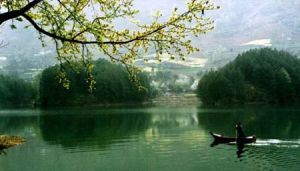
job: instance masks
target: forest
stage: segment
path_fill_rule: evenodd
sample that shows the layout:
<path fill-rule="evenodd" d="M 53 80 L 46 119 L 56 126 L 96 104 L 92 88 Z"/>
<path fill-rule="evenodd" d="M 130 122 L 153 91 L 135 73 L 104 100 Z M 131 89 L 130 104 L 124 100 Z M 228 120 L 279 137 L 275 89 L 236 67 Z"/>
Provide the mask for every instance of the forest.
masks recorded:
<path fill-rule="evenodd" d="M 238 55 L 236 59 L 218 70 L 212 70 L 205 75 L 203 77 L 199 82 L 197 90 L 197 94 L 204 105 L 210 105 L 215 106 L 233 104 L 248 104 L 252 103 L 259 104 L 294 104 L 300 102 L 300 60 L 295 56 L 287 52 L 269 48 L 264 48 L 260 49 L 253 49 Z"/>
<path fill-rule="evenodd" d="M 84 68 L 80 68 L 77 72 L 72 71 L 71 67 L 66 64 L 67 72 L 67 76 L 70 82 L 70 87 L 66 89 L 59 81 L 59 78 L 56 76 L 59 70 L 58 66 L 51 67 L 43 71 L 40 81 L 39 94 L 40 102 L 42 106 L 51 106 L 74 105 L 94 104 L 117 103 L 136 103 L 146 101 L 151 95 L 150 83 L 148 77 L 145 73 L 139 73 L 137 76 L 139 82 L 133 82 L 130 78 L 129 72 L 123 66 L 111 63 L 103 59 L 100 59 L 94 62 L 93 76 L 96 83 L 92 92 L 88 91 L 87 76 Z"/>
<path fill-rule="evenodd" d="M 115 64 L 103 59 L 99 59 L 93 62 L 94 68 L 92 74 L 93 78 L 96 83 L 91 93 L 87 83 L 88 76 L 84 67 L 77 67 L 75 70 L 71 65 L 81 66 L 78 64 L 65 63 L 47 68 L 31 82 L 25 81 L 15 76 L 7 74 L 1 74 L 0 91 L 0 107 L 9 107 L 40 106 L 44 107 L 51 106 L 61 106 L 119 104 L 142 103 L 150 100 L 158 94 L 166 93 L 162 86 L 157 86 L 157 80 L 162 80 L 167 78 L 160 72 L 150 74 L 145 72 L 137 74 L 138 82 L 132 81 L 130 74 L 125 67 L 119 64 Z M 287 52 L 269 48 L 264 48 L 260 49 L 253 49 L 238 55 L 234 60 L 218 70 L 209 70 L 200 80 L 196 92 L 203 105 L 212 106 L 239 104 L 297 104 L 300 100 L 300 64 L 300 60 L 295 56 Z M 176 84 L 176 78 L 169 86 L 168 92 L 179 93 L 176 89 L 183 89 L 185 85 Z M 66 69 L 65 75 L 68 79 L 68 86 L 64 86 L 60 76 L 58 75 L 61 67 Z M 190 80 L 188 87 L 194 80 Z M 171 86 L 178 88 L 173 90 Z M 154 80 L 154 85 L 151 84 Z"/>
<path fill-rule="evenodd" d="M 67 76 L 69 83 L 68 87 L 65 87 L 58 76 L 59 70 L 59 65 L 47 68 L 35 79 L 38 81 L 28 82 L 23 80 L 15 76 L 4 74 L 0 75 L 0 105 L 4 107 L 14 107 L 18 106 L 23 107 L 39 106 L 43 107 L 52 106 L 67 106 L 93 104 L 117 104 L 142 103 L 154 95 L 150 87 L 149 76 L 145 73 L 142 72 L 137 75 L 137 82 L 133 82 L 130 77 L 129 73 L 124 66 L 115 64 L 103 59 L 99 59 L 93 62 L 94 67 L 93 72 L 93 76 L 96 83 L 92 92 L 89 91 L 87 81 L 88 76 L 83 67 L 75 69 L 68 63 L 64 63 L 63 67 L 67 68 Z"/>
<path fill-rule="evenodd" d="M 15 76 L 11 75 L 1 75 L 0 73 L 0 107 L 22 107 L 30 105 L 32 105 L 36 96 L 36 92 L 34 87 L 32 83 L 25 82 L 25 81 Z"/>

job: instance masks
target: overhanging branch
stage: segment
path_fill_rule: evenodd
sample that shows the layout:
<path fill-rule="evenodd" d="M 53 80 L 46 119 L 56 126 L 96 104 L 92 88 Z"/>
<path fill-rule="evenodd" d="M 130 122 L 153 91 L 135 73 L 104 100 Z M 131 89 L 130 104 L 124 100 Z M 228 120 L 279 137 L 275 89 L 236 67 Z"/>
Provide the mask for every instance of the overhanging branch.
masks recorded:
<path fill-rule="evenodd" d="M 50 37 L 64 42 L 68 42 L 82 44 L 95 44 L 99 45 L 108 44 L 126 44 L 139 40 L 145 40 L 144 37 L 146 37 L 160 30 L 165 28 L 167 26 L 160 27 L 157 29 L 139 37 L 133 38 L 129 40 L 125 41 L 107 41 L 103 42 L 95 41 L 83 41 L 72 38 L 68 38 L 60 36 L 54 33 L 49 32 L 38 25 L 31 17 L 26 14 L 22 14 L 22 15 L 25 19 L 31 23 L 31 24 L 37 31 Z"/>
<path fill-rule="evenodd" d="M 117 45 L 127 44 L 135 41 L 142 40 L 146 40 L 151 41 L 151 39 L 147 39 L 147 37 L 159 31 L 164 29 L 169 25 L 175 22 L 181 18 L 185 16 L 193 10 L 190 10 L 180 15 L 178 18 L 171 22 L 165 24 L 149 32 L 147 32 L 142 35 L 128 40 L 120 41 L 106 41 L 102 42 L 96 41 L 84 41 L 76 39 L 77 35 L 75 37 L 69 38 L 63 37 L 56 34 L 48 31 L 39 26 L 31 17 L 24 13 L 24 14 L 21 15 L 28 21 L 29 21 L 34 28 L 41 33 L 46 35 L 57 40 L 59 40 L 65 42 L 76 43 L 85 45 L 89 44 L 104 45 L 106 44 Z M 78 33 L 81 34 L 83 33 Z"/>
<path fill-rule="evenodd" d="M 16 18 L 22 15 L 23 14 L 24 14 L 36 5 L 42 1 L 44 0 L 34 0 L 30 2 L 26 5 L 26 6 L 18 10 L 14 10 L 10 11 L 0 14 L 0 25 L 4 22 L 11 19 Z"/>

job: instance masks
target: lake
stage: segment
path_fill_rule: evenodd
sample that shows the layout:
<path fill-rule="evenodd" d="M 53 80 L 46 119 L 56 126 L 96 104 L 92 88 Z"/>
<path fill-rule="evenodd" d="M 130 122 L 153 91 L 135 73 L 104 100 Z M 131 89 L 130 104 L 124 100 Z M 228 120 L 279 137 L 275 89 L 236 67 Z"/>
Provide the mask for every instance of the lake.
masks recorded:
<path fill-rule="evenodd" d="M 212 170 L 298 170 L 300 166 L 300 109 L 294 108 L 280 108 L 264 107 L 233 109 L 203 109 L 192 105 L 183 107 L 173 106 L 166 106 L 130 108 L 77 108 L 42 110 L 0 110 L 0 126 L 1 134 L 17 135 L 25 137 L 27 142 L 22 145 L 5 150 L 5 154 L 0 155 L 0 170 L 9 171 L 77 171 L 121 170 L 136 171 L 146 170 L 157 171 Z M 211 147 L 213 139 L 209 133 L 211 131 L 231 136 L 235 135 L 235 122 L 242 122 L 246 135 L 255 134 L 258 138 L 257 143 L 247 145 L 242 149 L 242 153 L 237 156 L 237 145 L 219 145 Z"/>

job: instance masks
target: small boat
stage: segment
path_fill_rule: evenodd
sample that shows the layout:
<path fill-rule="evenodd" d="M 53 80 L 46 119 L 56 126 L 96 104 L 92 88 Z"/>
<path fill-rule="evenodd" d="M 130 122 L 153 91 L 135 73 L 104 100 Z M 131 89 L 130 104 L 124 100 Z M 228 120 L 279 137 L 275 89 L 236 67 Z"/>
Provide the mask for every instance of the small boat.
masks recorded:
<path fill-rule="evenodd" d="M 246 137 L 239 138 L 233 137 L 228 137 L 218 134 L 210 132 L 210 133 L 214 138 L 214 144 L 229 143 L 235 143 L 233 142 L 245 144 L 249 143 L 253 143 L 256 142 L 256 136 L 254 135 Z"/>

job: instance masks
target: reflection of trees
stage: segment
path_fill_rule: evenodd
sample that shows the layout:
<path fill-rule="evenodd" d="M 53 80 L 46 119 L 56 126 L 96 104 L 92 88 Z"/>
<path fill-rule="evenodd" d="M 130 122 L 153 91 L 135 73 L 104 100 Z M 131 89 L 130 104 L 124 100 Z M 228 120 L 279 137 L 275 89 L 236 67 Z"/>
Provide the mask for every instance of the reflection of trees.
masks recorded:
<path fill-rule="evenodd" d="M 38 120 L 36 115 L 32 115 L 26 116 L 27 115 L 17 116 L 4 115 L 0 117 L 0 128 L 1 132 L 0 134 L 4 134 L 5 135 L 1 135 L 0 142 L 0 155 L 6 155 L 7 153 L 6 149 L 19 145 L 24 143 L 24 137 L 28 137 L 36 135 L 38 131 Z M 14 115 L 9 112 L 8 113 L 12 115 Z M 24 110 L 22 114 L 24 114 Z"/>
<path fill-rule="evenodd" d="M 193 125 L 197 125 L 198 124 L 197 115 L 192 113 L 190 114 L 178 114 L 170 113 L 169 113 L 162 114 L 153 114 L 152 117 L 151 121 L 151 126 L 159 128 L 177 127 L 181 127 Z"/>
<path fill-rule="evenodd" d="M 3 116 L 1 117 L 0 118 L 0 126 L 1 134 L 22 135 L 26 130 L 23 129 L 26 127 L 36 128 L 38 120 L 37 118 L 39 117 L 35 116 Z"/>
<path fill-rule="evenodd" d="M 65 147 L 102 147 L 111 144 L 119 139 L 125 139 L 125 137 L 137 134 L 141 131 L 145 130 L 148 126 L 150 121 L 150 115 L 143 113 L 132 113 L 130 114 L 90 114 L 52 115 L 42 114 L 40 117 L 40 126 L 42 137 L 45 141 L 51 144 L 60 144 Z"/>
<path fill-rule="evenodd" d="M 211 131 L 226 135 L 233 136 L 235 135 L 235 123 L 240 122 L 243 124 L 244 130 L 247 135 L 254 134 L 259 138 L 267 138 L 290 139 L 298 139 L 300 136 L 300 127 L 299 120 L 300 122 L 299 110 L 287 109 L 244 109 L 240 110 L 229 110 L 214 112 L 199 112 L 198 114 L 199 126 L 203 127 L 206 131 Z"/>

